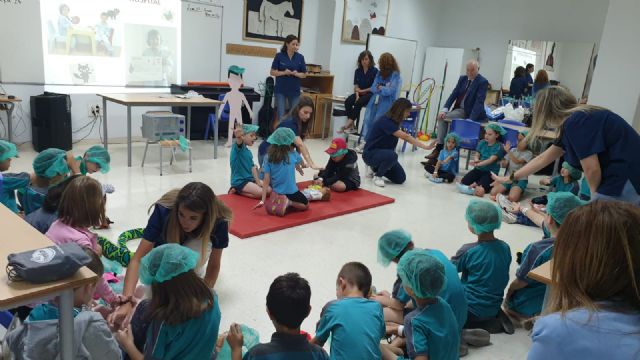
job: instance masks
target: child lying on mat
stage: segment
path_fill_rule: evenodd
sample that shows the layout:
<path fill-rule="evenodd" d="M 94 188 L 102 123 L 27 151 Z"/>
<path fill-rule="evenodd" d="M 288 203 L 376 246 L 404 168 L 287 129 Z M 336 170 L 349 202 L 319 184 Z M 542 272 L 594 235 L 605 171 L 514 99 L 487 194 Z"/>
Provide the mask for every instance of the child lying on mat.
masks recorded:
<path fill-rule="evenodd" d="M 314 184 L 329 187 L 332 191 L 341 192 L 358 189 L 360 185 L 360 177 L 357 162 L 358 158 L 357 153 L 353 150 L 348 149 L 345 140 L 341 138 L 335 138 L 329 147 L 325 151 L 330 157 L 325 169 L 319 172 L 315 177 Z"/>
<path fill-rule="evenodd" d="M 262 191 L 262 200 L 256 207 L 264 205 L 267 213 L 273 215 L 284 216 L 290 207 L 299 210 L 307 210 L 309 201 L 306 196 L 298 190 L 296 183 L 295 174 L 296 169 L 303 176 L 303 161 L 299 153 L 295 151 L 292 145 L 295 138 L 295 134 L 290 128 L 279 128 L 266 140 L 270 145 L 263 166 L 264 177 Z M 267 189 L 272 185 L 271 195 L 267 198 Z"/>
<path fill-rule="evenodd" d="M 262 187 L 263 183 L 258 174 L 258 170 L 253 161 L 253 153 L 247 148 L 253 145 L 256 139 L 256 133 L 259 127 L 255 125 L 245 124 L 242 127 L 235 130 L 236 143 L 231 149 L 230 159 L 231 175 L 231 186 L 229 190 L 230 194 L 236 194 L 252 198 L 259 198 L 262 194 Z M 267 195 L 272 190 L 267 187 Z"/>

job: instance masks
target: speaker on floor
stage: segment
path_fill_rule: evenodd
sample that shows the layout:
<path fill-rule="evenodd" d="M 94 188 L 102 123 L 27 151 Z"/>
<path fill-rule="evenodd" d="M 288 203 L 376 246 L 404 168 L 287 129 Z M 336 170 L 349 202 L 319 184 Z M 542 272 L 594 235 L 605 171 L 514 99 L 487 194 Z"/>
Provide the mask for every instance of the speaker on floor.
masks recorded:
<path fill-rule="evenodd" d="M 32 129 L 32 141 L 34 149 L 39 152 L 48 148 L 58 148 L 67 151 L 72 149 L 71 101 L 69 95 L 46 92 L 40 95 L 30 97 L 30 102 Z"/>

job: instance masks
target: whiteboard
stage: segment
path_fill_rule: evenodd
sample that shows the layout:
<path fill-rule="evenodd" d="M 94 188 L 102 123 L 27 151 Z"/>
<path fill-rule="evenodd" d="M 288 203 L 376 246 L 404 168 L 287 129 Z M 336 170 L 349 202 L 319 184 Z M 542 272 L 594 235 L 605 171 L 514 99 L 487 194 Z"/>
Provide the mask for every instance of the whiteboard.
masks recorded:
<path fill-rule="evenodd" d="M 221 81 L 222 27 L 223 23 L 223 6 L 193 1 L 183 1 L 182 10 L 181 73 L 182 84 L 191 81 Z"/>
<path fill-rule="evenodd" d="M 18 82 L 44 84 L 44 72 L 42 38 L 42 33 L 40 21 L 40 2 L 36 0 L 23 0 L 7 2 L 0 1 L 0 22 L 3 32 L 0 50 L 0 82 Z"/>
<path fill-rule="evenodd" d="M 391 53 L 394 57 L 399 67 L 402 80 L 402 87 L 401 91 L 408 91 L 411 86 L 413 75 L 415 58 L 418 44 L 417 41 L 371 34 L 370 34 L 367 41 L 367 50 L 369 50 L 377 61 L 380 55 L 385 52 Z"/>

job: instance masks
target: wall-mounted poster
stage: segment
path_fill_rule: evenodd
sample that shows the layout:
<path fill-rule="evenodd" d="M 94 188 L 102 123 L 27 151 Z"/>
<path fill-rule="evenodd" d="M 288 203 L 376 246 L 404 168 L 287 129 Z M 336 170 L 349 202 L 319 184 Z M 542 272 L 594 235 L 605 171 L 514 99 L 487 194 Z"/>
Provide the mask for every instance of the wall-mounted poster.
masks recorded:
<path fill-rule="evenodd" d="M 387 21 L 389 12 L 390 0 L 345 0 L 344 7 L 342 33 L 342 40 L 350 42 L 360 43 L 364 44 L 369 33 L 381 35 L 385 35 L 387 31 Z"/>
<path fill-rule="evenodd" d="M 282 43 L 287 36 L 292 34 L 300 38 L 301 34 L 303 5 L 303 0 L 244 0 L 243 39 L 248 40 Z"/>

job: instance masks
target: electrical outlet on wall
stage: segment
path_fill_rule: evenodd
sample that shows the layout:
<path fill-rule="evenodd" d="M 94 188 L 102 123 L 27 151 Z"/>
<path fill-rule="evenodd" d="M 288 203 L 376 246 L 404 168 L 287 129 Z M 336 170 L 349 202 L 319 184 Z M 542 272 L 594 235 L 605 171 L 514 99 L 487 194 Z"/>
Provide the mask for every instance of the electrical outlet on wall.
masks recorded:
<path fill-rule="evenodd" d="M 88 116 L 91 117 L 96 117 L 100 115 L 101 113 L 101 109 L 100 105 L 95 104 L 93 105 L 89 105 L 88 110 Z"/>

